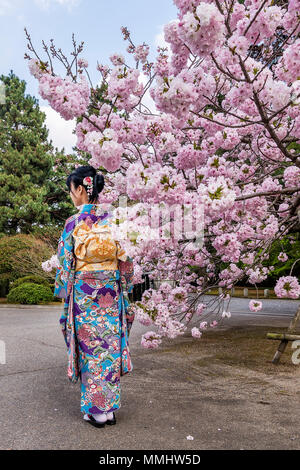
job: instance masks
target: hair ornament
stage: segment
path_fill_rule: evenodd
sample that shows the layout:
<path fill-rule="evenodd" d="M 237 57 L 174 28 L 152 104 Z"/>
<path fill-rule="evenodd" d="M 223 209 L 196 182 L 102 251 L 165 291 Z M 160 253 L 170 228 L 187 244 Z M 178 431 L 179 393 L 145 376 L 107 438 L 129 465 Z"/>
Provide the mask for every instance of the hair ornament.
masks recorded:
<path fill-rule="evenodd" d="M 87 185 L 87 193 L 91 195 L 92 195 L 93 189 L 93 178 L 89 176 L 88 176 L 83 179 L 83 183 L 86 187 Z"/>

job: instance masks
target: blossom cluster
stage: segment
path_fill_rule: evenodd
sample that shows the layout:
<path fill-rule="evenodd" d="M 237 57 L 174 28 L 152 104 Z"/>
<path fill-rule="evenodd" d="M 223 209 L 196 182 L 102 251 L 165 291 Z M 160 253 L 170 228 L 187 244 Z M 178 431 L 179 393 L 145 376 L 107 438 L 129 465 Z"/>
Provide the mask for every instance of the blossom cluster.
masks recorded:
<path fill-rule="evenodd" d="M 58 76 L 54 76 L 47 72 L 42 72 L 37 62 L 33 60 L 33 63 L 31 60 L 29 67 L 30 71 L 39 81 L 39 92 L 42 97 L 49 102 L 50 106 L 62 116 L 66 120 L 71 120 L 85 113 L 89 104 L 90 98 L 90 89 L 86 77 L 82 75 L 79 83 L 74 82 L 68 75 L 65 79 Z"/>
<path fill-rule="evenodd" d="M 274 290 L 276 295 L 280 298 L 285 297 L 293 299 L 298 299 L 300 296 L 300 286 L 299 282 L 297 278 L 293 276 L 282 276 L 277 282 L 275 287 Z"/>
<path fill-rule="evenodd" d="M 229 289 L 242 280 L 254 285 L 266 280 L 275 267 L 266 264 L 274 240 L 281 240 L 297 223 L 295 209 L 298 203 L 300 177 L 298 143 L 300 138 L 299 21 L 299 0 L 274 5 L 271 1 L 265 2 L 263 9 L 259 0 L 233 1 L 228 15 L 226 2 L 210 0 L 174 0 L 179 17 L 164 26 L 164 37 L 169 49 L 160 48 L 153 67 L 148 61 L 150 49 L 145 43 L 135 46 L 130 39 L 127 51 L 132 55 L 134 66 L 130 67 L 124 54 L 115 53 L 110 56 L 111 66 L 98 65 L 97 69 L 101 74 L 101 88 L 94 88 L 92 97 L 81 74 L 79 83 L 52 75 L 46 64 L 32 59 L 28 68 L 40 83 L 40 94 L 66 119 L 81 117 L 76 125 L 77 149 L 87 153 L 91 166 L 106 168 L 108 183 L 100 196 L 100 202 L 116 202 L 119 196 L 126 194 L 130 200 L 127 216 L 120 210 L 118 221 L 128 218 L 126 231 L 121 222 L 115 235 L 136 263 L 135 283 L 141 281 L 142 272 L 148 272 L 150 277 L 159 287 L 147 290 L 135 305 L 136 317 L 142 324 L 154 330 L 143 335 L 142 345 L 149 348 L 158 347 L 164 336 L 172 338 L 182 334 L 193 315 L 200 322 L 189 331 L 194 338 L 201 338 L 205 330 L 216 327 L 221 319 L 231 316 L 226 296 Z M 299 283 L 293 274 L 279 278 L 275 290 L 277 297 L 299 298 Z M 192 227 L 196 221 L 203 220 L 202 227 L 178 237 L 179 227 L 175 211 L 166 211 L 172 204 L 182 206 L 187 226 Z M 216 297 L 221 306 L 215 314 L 203 302 L 203 296 L 211 286 L 223 287 L 227 293 Z M 252 299 L 248 306 L 255 313 L 262 308 L 261 302 Z M 282 266 L 288 259 L 288 255 L 282 251 L 274 262 Z M 88 67 L 87 60 L 79 59 L 78 64 L 83 70 Z M 125 40 L 130 38 L 129 30 L 122 28 Z M 49 270 L 52 262 L 44 266 Z"/>

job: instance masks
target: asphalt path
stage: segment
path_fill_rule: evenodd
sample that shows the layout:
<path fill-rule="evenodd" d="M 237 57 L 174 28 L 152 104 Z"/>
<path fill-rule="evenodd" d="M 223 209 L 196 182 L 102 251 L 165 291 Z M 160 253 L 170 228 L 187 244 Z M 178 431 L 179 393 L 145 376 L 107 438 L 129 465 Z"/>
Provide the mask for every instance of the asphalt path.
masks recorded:
<path fill-rule="evenodd" d="M 238 391 L 234 396 L 234 389 L 226 390 L 226 386 L 213 382 L 211 378 L 194 368 L 189 368 L 188 359 L 162 350 L 146 350 L 140 345 L 141 335 L 150 329 L 135 321 L 131 330 L 130 345 L 134 370 L 122 377 L 121 407 L 116 414 L 118 425 L 97 429 L 84 422 L 80 410 L 80 386 L 69 382 L 66 375 L 66 350 L 59 324 L 61 306 L 15 306 L 2 304 L 0 308 L 0 340 L 5 342 L 6 364 L 0 364 L 0 410 L 1 422 L 0 449 L 93 449 L 100 450 L 119 449 L 181 449 L 185 450 L 214 449 L 288 449 L 300 447 L 299 439 L 295 435 L 295 428 L 299 423 L 299 418 L 293 411 L 293 405 L 282 397 L 283 403 L 273 415 L 255 400 L 249 405 L 249 400 Z M 263 300 L 263 311 L 254 314 L 248 310 L 249 299 L 233 299 L 230 308 L 232 316 L 223 323 L 229 327 L 239 324 L 265 324 L 287 326 L 300 302 L 280 300 Z M 191 341 L 190 337 L 181 337 L 175 341 Z M 282 431 L 281 419 L 288 421 Z M 173 340 L 164 339 L 166 344 L 171 344 Z M 191 435 L 193 439 L 186 439 Z"/>

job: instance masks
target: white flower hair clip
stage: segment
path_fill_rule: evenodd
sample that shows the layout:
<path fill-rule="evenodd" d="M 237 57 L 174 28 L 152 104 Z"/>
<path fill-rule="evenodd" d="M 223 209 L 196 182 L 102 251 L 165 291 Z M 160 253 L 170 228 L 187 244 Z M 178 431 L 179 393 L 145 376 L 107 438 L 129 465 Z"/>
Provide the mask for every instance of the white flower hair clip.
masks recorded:
<path fill-rule="evenodd" d="M 83 183 L 86 187 L 87 185 L 87 193 L 91 195 L 92 195 L 93 189 L 93 179 L 89 176 L 88 176 L 83 179 Z"/>

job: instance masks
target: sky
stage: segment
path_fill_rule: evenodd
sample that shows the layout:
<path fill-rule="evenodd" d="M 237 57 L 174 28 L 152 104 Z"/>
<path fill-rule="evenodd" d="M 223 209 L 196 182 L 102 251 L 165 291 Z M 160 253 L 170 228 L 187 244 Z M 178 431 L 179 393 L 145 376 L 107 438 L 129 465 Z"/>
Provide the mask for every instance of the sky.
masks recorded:
<path fill-rule="evenodd" d="M 72 152 L 72 147 L 76 142 L 76 137 L 72 132 L 75 122 L 63 120 L 38 93 L 38 82 L 30 73 L 28 67 L 28 61 L 23 57 L 26 52 L 33 58 L 33 53 L 28 50 L 24 26 L 30 35 L 33 46 L 42 60 L 48 60 L 41 41 L 43 41 L 49 46 L 52 38 L 57 49 L 61 48 L 63 53 L 72 59 L 72 33 L 78 45 L 84 40 L 84 49 L 80 56 L 88 60 L 89 64 L 88 70 L 94 86 L 100 81 L 100 74 L 96 69 L 97 61 L 106 65 L 110 65 L 109 56 L 117 52 L 126 56 L 127 43 L 122 39 L 121 26 L 127 26 L 131 32 L 133 40 L 136 45 L 146 42 L 151 47 L 150 59 L 155 60 L 157 45 L 164 44 L 162 29 L 164 25 L 177 17 L 177 11 L 172 0 L 0 0 L 0 28 L 1 52 L 0 75 L 8 75 L 12 70 L 21 80 L 25 80 L 27 84 L 25 93 L 35 96 L 38 100 L 41 110 L 47 114 L 46 125 L 49 130 L 49 138 L 58 150 L 65 148 L 66 153 Z M 56 74 L 65 77 L 65 70 L 56 59 L 53 65 Z"/>

